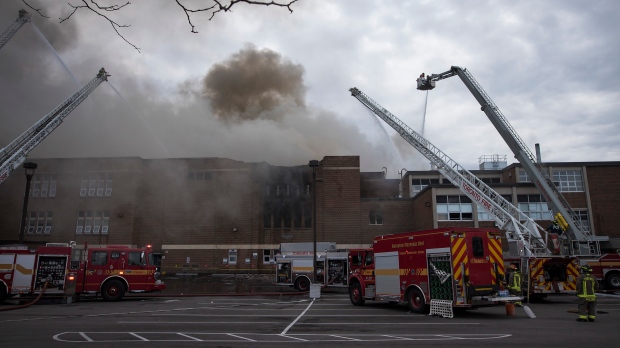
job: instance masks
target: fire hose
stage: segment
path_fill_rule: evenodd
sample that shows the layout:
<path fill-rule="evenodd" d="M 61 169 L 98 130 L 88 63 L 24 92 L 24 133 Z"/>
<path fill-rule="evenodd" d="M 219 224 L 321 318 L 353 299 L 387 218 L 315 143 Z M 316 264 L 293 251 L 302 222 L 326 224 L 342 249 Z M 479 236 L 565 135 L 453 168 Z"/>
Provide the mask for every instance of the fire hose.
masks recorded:
<path fill-rule="evenodd" d="M 20 309 L 26 308 L 32 305 L 37 303 L 43 295 L 48 285 L 51 280 L 49 277 L 45 282 L 43 286 L 39 295 L 32 301 L 28 303 L 21 305 L 4 308 L 0 308 L 0 311 L 6 311 Z"/>

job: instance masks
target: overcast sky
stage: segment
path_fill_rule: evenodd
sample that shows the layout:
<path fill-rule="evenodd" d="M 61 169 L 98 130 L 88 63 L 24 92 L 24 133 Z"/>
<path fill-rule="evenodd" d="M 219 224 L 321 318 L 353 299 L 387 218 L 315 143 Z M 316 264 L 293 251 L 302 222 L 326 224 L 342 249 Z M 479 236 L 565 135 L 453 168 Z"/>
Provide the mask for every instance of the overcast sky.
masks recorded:
<path fill-rule="evenodd" d="M 186 16 L 174 1 L 135 0 L 120 11 L 107 14 L 118 23 L 132 25 L 118 30 L 129 41 L 140 49 L 140 53 L 120 38 L 107 21 L 92 13 L 80 11 L 63 24 L 57 20 L 72 11 L 66 3 L 80 4 L 78 0 L 50 0 L 43 2 L 27 1 L 51 18 L 44 18 L 33 12 L 33 24 L 26 24 L 0 51 L 0 146 L 6 145 L 87 82 L 104 66 L 111 75 L 29 157 L 68 157 L 139 156 L 144 158 L 225 157 L 248 162 L 265 162 L 275 165 L 306 165 L 309 160 L 334 155 L 361 155 L 362 171 L 380 171 L 386 166 L 389 177 L 398 177 L 398 170 L 430 170 L 429 163 L 348 93 L 352 86 L 360 89 L 463 166 L 477 170 L 480 155 L 507 155 L 509 164 L 517 161 L 458 76 L 438 82 L 437 88 L 429 92 L 425 115 L 426 92 L 416 90 L 416 78 L 422 73 L 441 73 L 455 65 L 467 68 L 494 101 L 532 152 L 540 142 L 543 161 L 620 161 L 619 111 L 620 107 L 619 1 L 439 1 L 299 0 L 291 9 L 237 4 L 230 13 L 218 13 L 210 22 L 206 14 L 191 15 L 198 34 L 192 34 Z M 0 1 L 0 32 L 7 28 L 25 5 L 20 1 Z M 183 1 L 190 7 L 211 1 Z"/>

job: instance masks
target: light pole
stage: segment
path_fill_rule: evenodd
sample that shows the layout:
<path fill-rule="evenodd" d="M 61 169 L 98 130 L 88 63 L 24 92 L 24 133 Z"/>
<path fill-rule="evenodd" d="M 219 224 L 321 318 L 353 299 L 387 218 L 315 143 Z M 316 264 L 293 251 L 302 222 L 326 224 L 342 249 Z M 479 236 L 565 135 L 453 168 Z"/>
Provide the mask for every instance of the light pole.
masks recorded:
<path fill-rule="evenodd" d="M 316 223 L 317 219 L 316 197 L 316 170 L 319 166 L 319 160 L 309 160 L 309 167 L 311 167 L 313 171 L 312 179 L 313 178 L 312 184 L 313 186 L 313 282 L 316 282 L 317 278 L 317 228 Z"/>
<path fill-rule="evenodd" d="M 31 180 L 37 168 L 37 164 L 30 162 L 25 162 L 23 166 L 25 170 L 26 178 L 27 179 L 24 197 L 22 216 L 19 235 L 19 244 L 22 244 L 23 242 L 26 225 L 27 212 L 30 187 Z"/>

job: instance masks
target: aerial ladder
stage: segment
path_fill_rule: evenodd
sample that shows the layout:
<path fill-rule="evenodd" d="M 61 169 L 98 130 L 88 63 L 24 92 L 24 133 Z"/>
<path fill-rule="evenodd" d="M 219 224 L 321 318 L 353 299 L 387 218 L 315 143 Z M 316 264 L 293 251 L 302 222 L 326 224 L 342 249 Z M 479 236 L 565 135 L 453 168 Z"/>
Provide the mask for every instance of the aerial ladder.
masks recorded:
<path fill-rule="evenodd" d="M 4 31 L 0 37 L 0 49 L 5 45 L 22 26 L 27 22 L 31 22 L 31 14 L 26 11 L 22 9 L 19 11 L 19 15 L 17 19 L 9 25 L 9 27 Z"/>
<path fill-rule="evenodd" d="M 58 106 L 28 129 L 16 139 L 5 147 L 0 150 L 0 184 L 6 180 L 11 172 L 18 168 L 25 160 L 27 155 L 53 131 L 61 124 L 68 114 L 74 110 L 79 104 L 87 98 L 89 94 L 97 88 L 103 81 L 107 81 L 109 74 L 102 67 L 94 78 L 78 91 L 64 101 Z"/>
<path fill-rule="evenodd" d="M 485 210 L 494 220 L 498 228 L 506 231 L 506 237 L 509 243 L 511 254 L 520 257 L 552 256 L 552 254 L 547 246 L 547 232 L 532 219 L 473 174 L 461 166 L 435 146 L 357 88 L 351 88 L 350 91 L 355 98 L 395 130 L 403 138 L 431 162 L 443 176 L 447 178 L 467 196 Z"/>
<path fill-rule="evenodd" d="M 563 230 L 566 237 L 565 246 L 571 256 L 597 256 L 601 254 L 599 241 L 608 240 L 604 237 L 594 237 L 560 192 L 550 177 L 548 173 L 536 159 L 499 109 L 467 69 L 456 66 L 452 66 L 450 70 L 442 73 L 425 76 L 422 74 L 417 80 L 417 90 L 431 90 L 435 88 L 436 82 L 453 76 L 458 75 L 481 106 L 481 108 L 498 131 L 526 172 L 543 195 L 555 219 Z"/>

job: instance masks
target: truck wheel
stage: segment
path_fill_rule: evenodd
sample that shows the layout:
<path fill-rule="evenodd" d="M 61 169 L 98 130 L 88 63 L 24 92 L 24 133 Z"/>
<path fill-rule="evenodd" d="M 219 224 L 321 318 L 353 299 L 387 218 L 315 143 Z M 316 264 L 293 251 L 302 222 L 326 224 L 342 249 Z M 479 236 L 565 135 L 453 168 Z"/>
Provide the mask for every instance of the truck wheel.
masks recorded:
<path fill-rule="evenodd" d="M 310 286 L 310 282 L 308 278 L 304 277 L 301 277 L 297 279 L 295 283 L 295 288 L 299 291 L 304 292 L 309 291 Z"/>
<path fill-rule="evenodd" d="M 113 279 L 105 283 L 102 288 L 102 296 L 104 300 L 110 302 L 117 301 L 121 300 L 125 293 L 125 288 L 123 283 L 117 279 Z"/>
<path fill-rule="evenodd" d="M 425 298 L 423 294 L 422 294 L 418 288 L 412 288 L 407 291 L 406 295 L 406 299 L 411 312 L 422 314 L 424 313 L 426 309 Z"/>
<path fill-rule="evenodd" d="M 3 302 L 8 299 L 8 296 L 7 291 L 4 285 L 0 283 L 0 303 Z"/>
<path fill-rule="evenodd" d="M 609 273 L 606 277 L 606 284 L 608 288 L 612 290 L 616 290 L 620 289 L 620 273 L 619 273 L 613 272 L 615 273 Z"/>
<path fill-rule="evenodd" d="M 349 290 L 350 300 L 353 305 L 360 306 L 364 304 L 365 300 L 362 294 L 361 286 L 359 283 L 355 283 L 350 286 Z"/>

